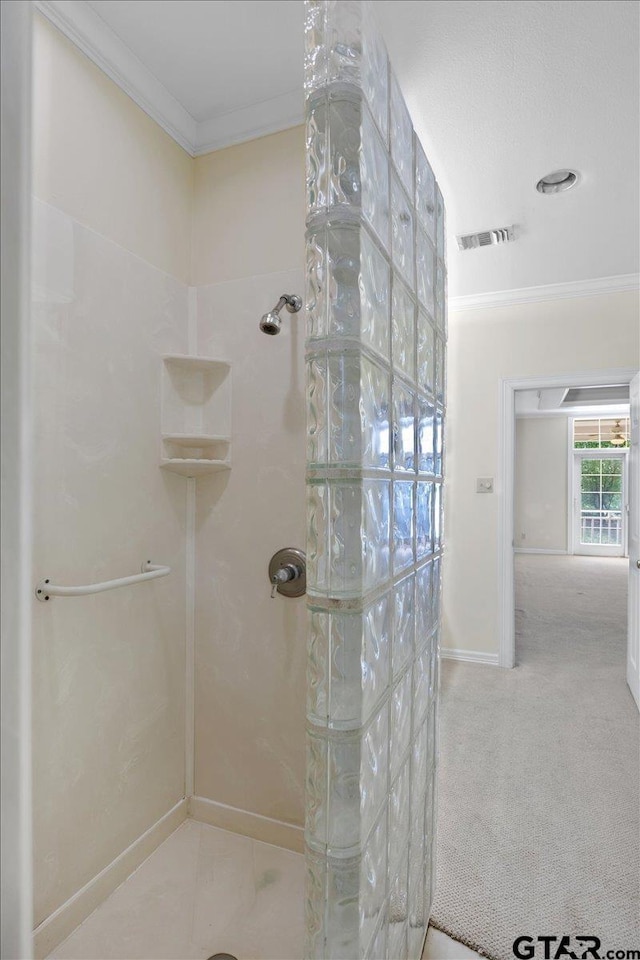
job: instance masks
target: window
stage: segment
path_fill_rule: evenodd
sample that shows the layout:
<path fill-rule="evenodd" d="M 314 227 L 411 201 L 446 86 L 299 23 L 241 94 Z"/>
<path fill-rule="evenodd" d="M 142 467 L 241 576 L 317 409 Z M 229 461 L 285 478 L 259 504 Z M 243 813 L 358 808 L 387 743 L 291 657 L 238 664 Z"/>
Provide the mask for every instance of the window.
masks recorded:
<path fill-rule="evenodd" d="M 629 418 L 624 416 L 619 418 L 574 419 L 574 428 L 573 445 L 574 449 L 601 449 L 605 448 L 622 449 L 629 446 Z"/>
<path fill-rule="evenodd" d="M 584 545 L 623 546 L 623 473 L 624 463 L 621 457 L 592 459 L 580 458 L 580 533 L 579 542 Z"/>

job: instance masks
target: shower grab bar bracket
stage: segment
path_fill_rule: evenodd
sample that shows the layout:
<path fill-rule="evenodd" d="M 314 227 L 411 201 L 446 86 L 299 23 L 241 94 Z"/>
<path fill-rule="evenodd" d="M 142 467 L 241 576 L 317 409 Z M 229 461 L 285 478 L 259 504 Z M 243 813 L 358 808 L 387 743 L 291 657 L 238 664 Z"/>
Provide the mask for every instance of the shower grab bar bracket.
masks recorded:
<path fill-rule="evenodd" d="M 56 597 L 69 597 L 90 595 L 167 576 L 171 573 L 171 567 L 154 564 L 150 561 L 145 561 L 141 566 L 141 573 L 129 576 L 92 584 L 73 586 L 64 586 L 51 583 L 50 578 L 43 578 L 36 583 L 35 593 L 36 599 L 42 602 L 46 602 Z"/>

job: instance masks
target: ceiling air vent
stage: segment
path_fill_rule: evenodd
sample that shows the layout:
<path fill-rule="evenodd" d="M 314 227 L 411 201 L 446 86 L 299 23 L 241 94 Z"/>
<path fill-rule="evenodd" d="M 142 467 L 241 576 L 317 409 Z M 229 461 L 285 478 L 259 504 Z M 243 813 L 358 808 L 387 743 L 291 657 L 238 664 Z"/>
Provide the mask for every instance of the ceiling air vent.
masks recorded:
<path fill-rule="evenodd" d="M 473 234 L 463 235 L 457 237 L 458 246 L 460 250 L 467 250 L 496 244 L 500 244 L 515 241 L 515 226 L 512 226 L 497 228 Z"/>

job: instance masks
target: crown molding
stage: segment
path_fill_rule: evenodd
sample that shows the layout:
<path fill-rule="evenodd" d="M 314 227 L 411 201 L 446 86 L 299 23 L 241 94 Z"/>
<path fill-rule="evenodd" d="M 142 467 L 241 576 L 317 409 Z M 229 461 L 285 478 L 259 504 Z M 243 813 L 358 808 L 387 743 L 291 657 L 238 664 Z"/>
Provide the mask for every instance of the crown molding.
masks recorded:
<path fill-rule="evenodd" d="M 302 88 L 277 97 L 262 101 L 214 118 L 198 123 L 195 151 L 195 155 L 201 155 L 228 146 L 291 128 L 304 122 L 304 97 Z"/>
<path fill-rule="evenodd" d="M 190 154 L 194 156 L 197 131 L 196 121 L 84 0 L 36 0 L 35 6 L 52 24 L 66 36 L 177 142 Z"/>
<path fill-rule="evenodd" d="M 302 89 L 230 112 L 221 116 L 198 122 L 148 69 L 85 0 L 35 0 L 35 6 L 56 28 L 68 38 L 184 149 L 190 156 L 198 156 L 228 146 L 287 129 L 303 122 L 303 93 Z"/>
<path fill-rule="evenodd" d="M 451 313 L 474 309 L 499 307 L 503 306 L 608 294 L 629 291 L 636 291 L 640 289 L 640 274 L 627 274 L 616 276 L 521 288 L 450 298 L 449 303 L 449 312 Z"/>

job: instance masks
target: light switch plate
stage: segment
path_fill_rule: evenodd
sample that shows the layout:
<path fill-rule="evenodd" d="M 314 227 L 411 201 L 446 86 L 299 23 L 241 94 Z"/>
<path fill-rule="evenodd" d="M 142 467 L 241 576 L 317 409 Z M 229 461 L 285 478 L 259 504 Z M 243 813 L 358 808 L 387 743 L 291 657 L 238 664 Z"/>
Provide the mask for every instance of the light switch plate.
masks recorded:
<path fill-rule="evenodd" d="M 488 478 L 485 477 L 481 478 L 477 478 L 476 483 L 476 493 L 493 493 L 494 489 L 494 482 L 493 478 Z"/>

